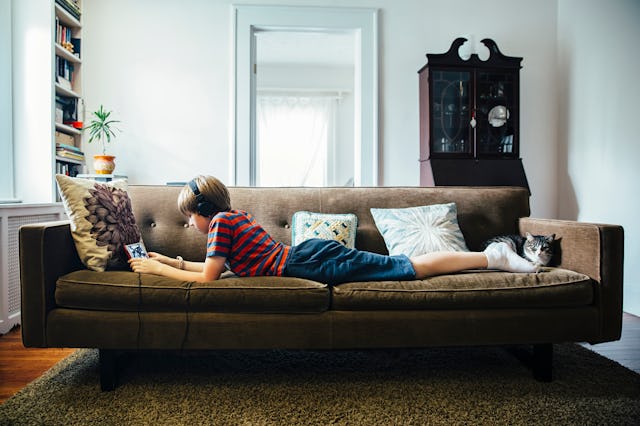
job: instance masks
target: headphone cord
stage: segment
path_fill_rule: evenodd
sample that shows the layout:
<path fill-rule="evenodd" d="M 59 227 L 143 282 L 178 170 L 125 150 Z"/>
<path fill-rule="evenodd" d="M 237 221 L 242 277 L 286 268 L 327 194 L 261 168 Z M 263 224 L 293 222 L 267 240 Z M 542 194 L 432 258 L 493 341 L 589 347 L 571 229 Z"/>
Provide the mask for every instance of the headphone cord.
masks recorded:
<path fill-rule="evenodd" d="M 142 298 L 142 282 L 141 273 L 138 273 L 138 304 L 137 308 L 138 326 L 136 346 L 136 351 L 139 352 L 140 350 L 140 344 L 142 333 L 142 322 L 141 318 Z"/>
<path fill-rule="evenodd" d="M 190 304 L 191 288 L 194 282 L 190 281 L 191 282 L 187 282 L 186 292 L 186 296 L 185 301 L 186 301 L 185 310 L 185 329 L 182 341 L 180 347 L 180 352 L 182 353 L 188 337 L 190 325 Z"/>
<path fill-rule="evenodd" d="M 187 282 L 186 292 L 185 321 L 185 329 L 180 347 L 180 352 L 182 353 L 187 340 L 190 326 L 190 304 L 191 288 L 194 282 Z M 136 351 L 140 352 L 140 345 L 142 334 L 142 321 L 141 317 L 142 301 L 142 282 L 141 273 L 138 273 L 138 303 L 137 310 L 138 326 L 136 344 Z"/>

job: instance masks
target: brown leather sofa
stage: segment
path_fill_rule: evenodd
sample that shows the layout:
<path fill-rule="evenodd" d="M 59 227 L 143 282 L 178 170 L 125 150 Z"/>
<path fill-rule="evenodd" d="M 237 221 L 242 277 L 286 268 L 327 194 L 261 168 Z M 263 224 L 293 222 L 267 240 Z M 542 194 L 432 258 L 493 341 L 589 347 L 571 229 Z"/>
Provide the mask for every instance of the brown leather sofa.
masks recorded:
<path fill-rule="evenodd" d="M 368 208 L 392 208 L 456 202 L 459 224 L 469 248 L 477 251 L 485 239 L 496 235 L 514 233 L 555 234 L 560 240 L 553 267 L 537 274 L 515 274 L 493 271 L 472 271 L 407 282 L 352 282 L 330 288 L 319 282 L 280 277 L 226 278 L 203 284 L 120 271 L 96 272 L 86 270 L 78 258 L 67 221 L 23 226 L 20 232 L 23 343 L 29 347 L 80 347 L 100 349 L 102 389 L 113 389 L 116 384 L 116 355 L 122 351 L 218 349 L 331 349 L 410 348 L 469 345 L 533 345 L 534 376 L 542 380 L 551 380 L 553 342 L 606 342 L 620 338 L 622 314 L 623 230 L 620 226 L 529 218 L 529 193 L 523 188 L 442 188 L 395 187 L 391 188 L 230 188 L 233 207 L 251 212 L 275 238 L 288 244 L 291 239 L 290 223 L 294 212 L 301 210 L 335 213 L 353 212 L 358 216 L 357 248 L 386 254 L 385 245 Z M 147 249 L 191 260 L 204 260 L 206 237 L 189 228 L 175 205 L 179 188 L 167 186 L 130 186 L 129 195 Z"/>

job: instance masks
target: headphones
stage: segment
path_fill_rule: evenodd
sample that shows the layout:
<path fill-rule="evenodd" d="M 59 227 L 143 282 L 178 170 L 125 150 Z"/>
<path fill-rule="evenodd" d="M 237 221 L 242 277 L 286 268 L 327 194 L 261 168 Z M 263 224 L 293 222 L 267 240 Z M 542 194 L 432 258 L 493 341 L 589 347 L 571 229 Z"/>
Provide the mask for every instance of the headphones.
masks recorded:
<path fill-rule="evenodd" d="M 196 198 L 196 204 L 197 202 L 196 211 L 197 213 L 203 216 L 209 217 L 213 216 L 216 210 L 214 206 L 210 202 L 206 200 L 202 193 L 200 191 L 194 178 L 188 184 Z"/>

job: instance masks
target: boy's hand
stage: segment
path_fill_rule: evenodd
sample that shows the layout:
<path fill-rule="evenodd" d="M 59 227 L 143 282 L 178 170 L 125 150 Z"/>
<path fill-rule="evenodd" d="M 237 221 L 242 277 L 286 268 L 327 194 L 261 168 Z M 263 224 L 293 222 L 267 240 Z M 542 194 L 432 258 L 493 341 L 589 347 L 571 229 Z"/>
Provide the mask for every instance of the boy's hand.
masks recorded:
<path fill-rule="evenodd" d="M 170 258 L 162 254 L 155 252 L 149 252 L 148 254 L 150 259 L 156 260 L 162 263 L 166 264 L 170 264 L 171 261 L 176 259 Z"/>
<path fill-rule="evenodd" d="M 138 258 L 133 258 L 129 260 L 130 268 L 135 272 L 153 274 L 158 275 L 162 275 L 163 264 L 157 260 L 152 259 Z"/>

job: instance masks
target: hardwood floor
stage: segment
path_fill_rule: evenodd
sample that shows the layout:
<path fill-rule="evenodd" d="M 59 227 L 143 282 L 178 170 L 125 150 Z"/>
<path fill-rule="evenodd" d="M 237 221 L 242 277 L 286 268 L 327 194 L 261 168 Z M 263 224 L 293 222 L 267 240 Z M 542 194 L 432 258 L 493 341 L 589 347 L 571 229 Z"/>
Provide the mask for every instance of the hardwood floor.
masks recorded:
<path fill-rule="evenodd" d="M 22 343 L 20 327 L 16 327 L 7 334 L 0 336 L 0 403 L 2 403 L 7 399 L 29 383 L 40 376 L 58 362 L 75 351 L 75 349 L 45 348 L 25 348 Z"/>
<path fill-rule="evenodd" d="M 622 335 L 619 341 L 604 343 L 596 345 L 583 344 L 583 346 L 617 362 L 622 365 L 640 374 L 640 317 L 625 313 L 624 312 L 623 317 Z"/>
<path fill-rule="evenodd" d="M 49 348 L 45 349 L 35 348 L 25 348 L 22 344 L 20 329 L 18 327 L 5 335 L 0 336 L 0 404 L 30 382 L 38 377 L 62 359 L 74 352 L 74 349 Z M 640 373 L 640 317 L 625 313 L 623 317 L 622 339 L 618 341 L 596 345 L 583 344 L 583 346 L 615 361 L 634 371 Z"/>

